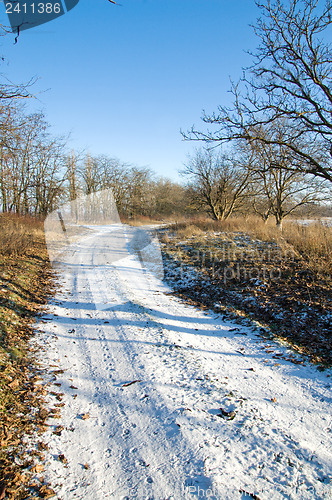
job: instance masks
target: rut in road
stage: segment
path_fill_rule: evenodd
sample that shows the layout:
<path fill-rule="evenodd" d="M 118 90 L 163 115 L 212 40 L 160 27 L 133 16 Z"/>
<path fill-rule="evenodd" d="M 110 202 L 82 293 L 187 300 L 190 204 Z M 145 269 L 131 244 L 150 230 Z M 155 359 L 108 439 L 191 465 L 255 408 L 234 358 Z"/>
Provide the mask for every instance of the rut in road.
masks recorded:
<path fill-rule="evenodd" d="M 251 328 L 240 326 L 240 335 L 233 333 L 239 326 L 224 321 L 215 314 L 207 314 L 183 303 L 167 293 L 171 290 L 143 268 L 139 259 L 125 252 L 121 243 L 116 244 L 116 234 L 123 229 L 104 226 L 71 247 L 59 268 L 61 287 L 48 312 L 48 319 L 39 338 L 48 348 L 45 364 L 57 363 L 64 373 L 58 375 L 56 391 L 64 394 L 61 424 L 64 428 L 59 436 L 52 433 L 55 423 L 47 434 L 50 450 L 48 458 L 47 475 L 61 499 L 144 498 L 164 499 L 209 498 L 235 499 L 249 498 L 245 491 L 263 499 L 306 498 L 329 498 L 331 487 L 328 481 L 331 458 L 331 419 L 329 406 L 331 395 L 328 376 L 311 367 L 296 366 L 272 356 L 286 348 L 276 345 L 268 348 Z M 114 248 L 120 258 L 115 261 L 109 257 L 110 248 Z M 69 460 L 66 466 L 56 459 L 61 453 Z"/>

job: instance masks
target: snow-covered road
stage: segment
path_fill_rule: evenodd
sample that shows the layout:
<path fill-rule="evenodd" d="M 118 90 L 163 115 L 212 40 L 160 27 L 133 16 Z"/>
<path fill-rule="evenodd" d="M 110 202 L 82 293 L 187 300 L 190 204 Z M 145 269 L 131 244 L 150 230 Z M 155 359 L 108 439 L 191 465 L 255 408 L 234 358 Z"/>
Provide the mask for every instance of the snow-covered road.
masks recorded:
<path fill-rule="evenodd" d="M 120 248 L 116 249 L 121 260 L 107 262 L 101 248 L 114 246 L 114 227 L 102 227 L 72 246 L 59 270 L 59 290 L 43 318 L 38 339 L 46 348 L 43 362 L 57 373 L 50 406 L 63 403 L 61 419 L 49 419 L 50 429 L 44 436 L 49 445 L 45 475 L 51 481 L 59 499 L 70 500 L 75 498 L 91 500 L 114 499 L 183 499 L 204 498 L 231 499 L 258 498 L 262 500 L 285 499 L 332 499 L 331 467 L 332 451 L 331 379 L 328 371 L 321 373 L 314 367 L 297 365 L 278 357 L 286 348 L 265 341 L 249 328 L 225 322 L 214 313 L 208 314 L 184 303 L 171 295 L 166 285 L 142 269 L 140 261 Z"/>

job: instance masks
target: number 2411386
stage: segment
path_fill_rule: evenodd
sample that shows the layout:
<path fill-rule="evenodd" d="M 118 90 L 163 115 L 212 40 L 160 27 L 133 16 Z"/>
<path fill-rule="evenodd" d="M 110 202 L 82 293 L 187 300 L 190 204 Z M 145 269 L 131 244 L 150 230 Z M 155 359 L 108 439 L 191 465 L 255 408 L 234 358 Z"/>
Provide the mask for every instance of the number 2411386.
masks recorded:
<path fill-rule="evenodd" d="M 6 14 L 18 13 L 16 14 L 25 13 L 29 13 L 36 14 L 34 13 L 43 14 L 57 14 L 61 13 L 61 4 L 59 3 L 51 4 L 53 3 L 46 3 L 41 2 L 37 3 L 33 3 L 29 4 L 25 3 L 22 4 L 18 3 L 14 6 L 13 3 L 5 3 L 6 9 Z"/>

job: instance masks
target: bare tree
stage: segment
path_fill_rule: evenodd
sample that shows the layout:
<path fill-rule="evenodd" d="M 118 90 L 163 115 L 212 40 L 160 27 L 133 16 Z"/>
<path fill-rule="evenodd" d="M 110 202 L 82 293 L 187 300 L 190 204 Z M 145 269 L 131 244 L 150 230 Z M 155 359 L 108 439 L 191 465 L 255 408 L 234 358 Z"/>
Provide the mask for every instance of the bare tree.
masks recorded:
<path fill-rule="evenodd" d="M 85 157 L 82 165 L 80 169 L 80 175 L 83 181 L 83 188 L 84 194 L 88 195 L 101 189 L 102 189 L 102 185 L 100 172 L 97 158 L 93 157 L 88 153 Z"/>
<path fill-rule="evenodd" d="M 61 193 L 62 185 L 64 181 L 62 169 L 65 143 L 57 138 L 52 138 L 48 132 L 48 125 L 41 113 L 37 113 L 30 115 L 25 115 L 23 109 L 19 107 L 12 107 L 7 110 L 6 127 L 0 130 L 0 188 L 2 207 L 3 212 L 14 212 L 20 214 L 32 213 L 36 215 L 46 215 L 54 206 Z"/>
<path fill-rule="evenodd" d="M 322 201 L 327 193 L 326 186 L 326 182 L 315 179 L 308 175 L 298 171 L 292 168 L 293 158 L 288 148 L 283 146 L 256 141 L 255 143 L 251 143 L 250 148 L 252 162 L 253 184 L 254 188 L 252 198 L 254 211 L 258 214 L 266 221 L 270 215 L 275 217 L 276 224 L 280 229 L 284 219 L 300 207 Z M 261 135 L 268 136 L 261 131 Z"/>
<path fill-rule="evenodd" d="M 79 169 L 79 173 L 82 180 L 83 190 L 84 194 L 91 194 L 104 189 L 111 189 L 118 209 L 119 213 L 128 217 L 135 217 L 139 215 L 149 215 L 154 209 L 153 174 L 149 169 L 132 166 L 122 162 L 118 159 L 102 155 L 94 157 L 88 154 L 84 158 L 82 166 Z"/>
<path fill-rule="evenodd" d="M 65 165 L 64 144 L 61 139 L 55 138 L 50 138 L 41 143 L 35 153 L 35 166 L 33 174 L 33 179 L 31 193 L 31 198 L 35 203 L 35 215 L 40 215 L 45 216 L 57 207 L 65 192 L 64 184 L 66 179 L 65 172 Z"/>
<path fill-rule="evenodd" d="M 36 115 L 29 118 L 24 116 L 22 107 L 13 106 L 9 106 L 6 113 L 2 115 L 4 125 L 1 129 L 1 175 L 3 211 L 14 211 L 17 213 L 27 213 L 28 210 L 27 191 L 30 184 L 33 166 L 33 162 L 32 158 L 35 138 L 38 136 L 38 119 Z"/>
<path fill-rule="evenodd" d="M 215 220 L 220 220 L 227 219 L 241 204 L 247 196 L 247 189 L 250 182 L 250 168 L 246 165 L 232 161 L 221 154 L 217 154 L 212 150 L 202 149 L 197 151 L 194 155 L 189 158 L 187 163 L 181 173 L 185 176 L 189 178 L 189 186 L 192 202 L 195 208 L 199 209 L 203 209 Z"/>
<path fill-rule="evenodd" d="M 254 64 L 246 71 L 242 80 L 232 87 L 234 98 L 234 105 L 230 108 L 220 106 L 217 112 L 211 115 L 203 114 L 203 122 L 218 126 L 217 132 L 203 132 L 192 129 L 185 137 L 196 140 L 215 141 L 222 143 L 238 139 L 244 139 L 250 142 L 259 140 L 267 144 L 285 146 L 298 161 L 291 166 L 296 170 L 313 175 L 332 182 L 332 91 L 332 56 L 331 45 L 322 39 L 331 25 L 332 5 L 330 0 L 266 0 L 255 2 L 261 11 L 261 16 L 254 27 L 255 32 L 261 43 L 254 55 Z M 283 135 L 282 139 L 272 134 L 268 138 L 259 135 L 259 126 L 273 123 L 281 119 L 287 119 L 289 133 Z"/>
<path fill-rule="evenodd" d="M 130 166 L 127 164 L 120 161 L 119 159 L 103 155 L 97 157 L 101 177 L 101 181 L 103 189 L 111 188 L 118 210 L 121 215 L 125 213 L 128 202 L 128 197 L 130 186 L 129 175 L 130 177 Z"/>
<path fill-rule="evenodd" d="M 26 83 L 22 84 L 16 84 L 12 82 L 1 73 L 0 82 L 0 100 L 1 106 L 5 105 L 6 107 L 10 101 L 18 99 L 24 99 L 32 97 L 29 89 L 35 83 L 36 79 L 32 79 Z M 0 23 L 0 37 L 6 36 L 12 33 L 12 31 L 8 25 L 8 27 Z M 5 57 L 0 55 L 0 62 L 5 62 Z"/>
<path fill-rule="evenodd" d="M 154 205 L 153 180 L 153 172 L 147 168 L 131 167 L 128 180 L 129 184 L 128 196 L 126 210 L 126 215 L 133 218 L 139 215 L 147 216 L 150 215 L 151 209 Z"/>
<path fill-rule="evenodd" d="M 71 151 L 71 153 L 65 158 L 66 172 L 66 178 L 68 182 L 68 192 L 70 201 L 74 200 L 78 197 L 79 191 L 78 167 L 78 156 L 75 151 Z"/>
<path fill-rule="evenodd" d="M 7 107 L 2 106 L 0 109 L 0 186 L 1 192 L 2 212 L 8 212 L 10 209 L 10 158 L 16 143 L 18 126 L 17 121 L 17 110 L 14 106 L 10 105 Z"/>
<path fill-rule="evenodd" d="M 155 181 L 153 185 L 154 205 L 152 208 L 152 215 L 159 216 L 164 216 L 168 217 L 174 214 L 179 215 L 185 213 L 189 201 L 185 187 L 168 179 L 163 178 L 161 177 Z"/>

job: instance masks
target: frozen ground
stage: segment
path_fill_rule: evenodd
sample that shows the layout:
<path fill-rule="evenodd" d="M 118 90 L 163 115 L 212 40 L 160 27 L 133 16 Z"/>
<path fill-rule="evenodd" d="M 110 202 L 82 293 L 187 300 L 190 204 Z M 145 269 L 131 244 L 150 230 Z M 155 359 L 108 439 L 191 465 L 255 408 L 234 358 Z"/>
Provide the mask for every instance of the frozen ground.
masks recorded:
<path fill-rule="evenodd" d="M 50 428 L 45 437 L 49 445 L 45 477 L 51 481 L 59 499 L 175 499 L 212 498 L 226 500 L 258 498 L 262 500 L 287 499 L 332 499 L 331 465 L 332 451 L 331 380 L 328 372 L 320 373 L 315 367 L 295 365 L 278 357 L 286 348 L 264 341 L 248 328 L 225 322 L 215 314 L 208 314 L 183 303 L 169 294 L 170 290 L 160 281 L 143 270 L 139 260 L 119 248 L 119 260 L 107 262 L 101 248 L 116 246 L 116 234 L 122 231 L 121 226 L 95 228 L 95 233 L 73 246 L 59 269 L 59 290 L 43 318 L 39 340 L 46 348 L 44 363 L 56 372 L 56 378 L 51 406 L 63 398 L 62 419 L 49 419 Z"/>
<path fill-rule="evenodd" d="M 329 227 L 332 227 L 332 217 L 323 217 L 319 219 L 296 219 L 292 222 L 296 222 L 303 225 L 308 225 L 316 223 L 320 223 L 325 225 Z"/>

